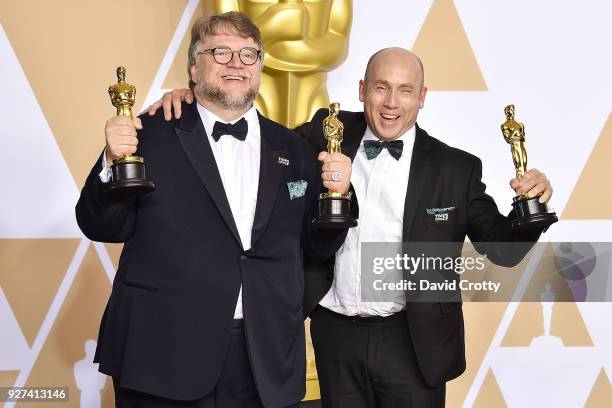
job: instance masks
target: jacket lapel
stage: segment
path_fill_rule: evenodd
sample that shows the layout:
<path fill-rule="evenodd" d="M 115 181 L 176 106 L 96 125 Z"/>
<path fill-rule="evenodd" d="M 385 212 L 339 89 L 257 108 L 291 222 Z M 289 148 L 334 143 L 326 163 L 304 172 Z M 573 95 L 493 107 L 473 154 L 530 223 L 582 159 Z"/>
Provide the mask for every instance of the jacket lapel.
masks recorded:
<path fill-rule="evenodd" d="M 183 114 L 175 130 L 184 151 L 189 160 L 208 192 L 225 222 L 232 233 L 238 244 L 242 247 L 241 240 L 234 220 L 232 214 L 213 153 L 195 103 L 183 105 Z"/>
<path fill-rule="evenodd" d="M 251 238 L 251 246 L 254 247 L 257 241 L 265 230 L 270 218 L 279 190 L 279 185 L 284 171 L 287 166 L 279 163 L 279 157 L 283 158 L 287 158 L 287 150 L 282 141 L 275 132 L 270 121 L 262 116 L 258 113 L 261 135 L 261 146 L 260 169 L 256 209 L 253 224 Z"/>
<path fill-rule="evenodd" d="M 432 165 L 429 136 L 415 124 L 416 128 L 415 140 L 412 154 L 407 191 L 405 201 L 402 239 L 405 243 L 409 241 L 409 235 L 414 221 L 417 208 L 422 196 L 423 189 L 425 185 L 427 177 Z"/>

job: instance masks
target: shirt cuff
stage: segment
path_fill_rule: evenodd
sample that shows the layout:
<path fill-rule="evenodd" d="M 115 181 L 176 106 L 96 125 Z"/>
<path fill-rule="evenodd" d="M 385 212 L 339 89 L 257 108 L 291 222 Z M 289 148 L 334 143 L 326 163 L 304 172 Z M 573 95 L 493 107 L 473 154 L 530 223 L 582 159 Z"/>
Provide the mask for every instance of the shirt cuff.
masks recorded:
<path fill-rule="evenodd" d="M 102 161 L 101 165 L 103 170 L 99 173 L 99 177 L 102 183 L 107 183 L 111 181 L 112 179 L 112 172 L 110 168 L 106 164 L 106 149 L 105 149 L 102 156 Z"/>

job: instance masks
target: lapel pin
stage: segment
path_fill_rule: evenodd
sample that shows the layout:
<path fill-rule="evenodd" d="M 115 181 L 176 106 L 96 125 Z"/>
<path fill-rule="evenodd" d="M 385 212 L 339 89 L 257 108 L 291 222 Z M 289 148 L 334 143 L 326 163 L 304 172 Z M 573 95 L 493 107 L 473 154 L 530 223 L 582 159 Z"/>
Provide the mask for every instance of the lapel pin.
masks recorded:
<path fill-rule="evenodd" d="M 278 159 L 278 163 L 283 165 L 285 166 L 289 166 L 289 160 L 285 158 L 279 156 Z"/>

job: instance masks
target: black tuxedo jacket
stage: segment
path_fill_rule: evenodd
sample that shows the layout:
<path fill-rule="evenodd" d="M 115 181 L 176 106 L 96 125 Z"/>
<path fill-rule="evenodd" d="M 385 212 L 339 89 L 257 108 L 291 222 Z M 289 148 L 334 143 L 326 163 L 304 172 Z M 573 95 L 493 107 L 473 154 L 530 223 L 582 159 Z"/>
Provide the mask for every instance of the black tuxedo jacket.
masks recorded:
<path fill-rule="evenodd" d="M 125 243 L 109 301 L 102 319 L 95 361 L 100 363 L 100 371 L 118 379 L 122 387 L 173 399 L 186 400 L 202 397 L 214 388 L 225 358 L 233 317 L 241 282 L 243 289 L 244 326 L 253 373 L 261 399 L 266 407 L 292 405 L 303 397 L 305 386 L 305 350 L 302 302 L 303 296 L 303 253 L 320 258 L 331 257 L 343 242 L 346 231 L 315 232 L 309 228 L 321 185 L 320 170 L 315 153 L 303 140 L 287 129 L 259 115 L 261 134 L 260 175 L 251 249 L 243 250 L 208 139 L 195 104 L 182 104 L 182 119 L 166 122 L 161 111 L 153 117 L 142 115 L 143 129 L 139 133 L 138 155 L 146 159 L 148 174 L 157 187 L 152 193 L 123 201 L 112 202 L 104 196 L 104 185 L 97 176 L 101 170 L 98 160 L 87 180 L 76 207 L 77 222 L 87 238 L 97 241 Z M 291 200 L 287 182 L 308 181 L 305 195 Z"/>
<path fill-rule="evenodd" d="M 487 244 L 497 242 L 532 242 L 537 240 L 539 233 L 524 235 L 512 234 L 509 219 L 500 214 L 493 199 L 485 193 L 485 186 L 481 180 L 482 162 L 473 155 L 449 146 L 430 136 L 422 129 L 417 126 L 404 209 L 403 228 L 403 242 L 453 242 L 462 243 L 467 235 L 480 253 L 486 253 L 493 262 L 506 266 L 518 264 L 532 244 L 522 245 L 520 250 L 511 254 L 503 253 L 498 246 Z M 434 303 L 410 302 L 405 306 L 412 341 L 420 370 L 426 382 L 433 388 L 460 375 L 465 369 L 464 327 L 461 302 Z M 333 279 L 335 258 L 331 258 L 323 261 L 308 259 L 305 264 L 305 287 L 304 310 L 308 315 L 328 291 Z M 342 112 L 338 116 L 345 126 L 342 152 L 354 160 L 367 126 L 363 112 Z M 322 130 L 322 121 L 328 114 L 328 109 L 320 109 L 311 120 L 295 130 L 316 149 L 322 149 L 325 142 Z M 447 223 L 435 223 L 432 215 L 428 215 L 426 208 L 445 208 L 456 207 Z M 445 254 L 453 257 L 461 254 L 461 245 L 451 245 L 453 253 Z"/>

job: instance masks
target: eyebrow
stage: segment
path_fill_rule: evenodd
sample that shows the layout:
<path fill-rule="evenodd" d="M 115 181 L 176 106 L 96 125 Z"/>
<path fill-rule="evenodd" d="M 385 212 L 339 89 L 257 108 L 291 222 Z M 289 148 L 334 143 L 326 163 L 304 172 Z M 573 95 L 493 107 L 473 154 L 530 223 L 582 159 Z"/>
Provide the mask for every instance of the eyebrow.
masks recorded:
<path fill-rule="evenodd" d="M 375 85 L 380 85 L 391 86 L 389 82 L 385 80 L 379 79 L 374 82 Z M 407 88 L 414 89 L 415 87 L 413 84 L 404 83 L 399 85 L 399 87 L 403 89 Z"/>

